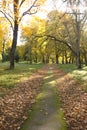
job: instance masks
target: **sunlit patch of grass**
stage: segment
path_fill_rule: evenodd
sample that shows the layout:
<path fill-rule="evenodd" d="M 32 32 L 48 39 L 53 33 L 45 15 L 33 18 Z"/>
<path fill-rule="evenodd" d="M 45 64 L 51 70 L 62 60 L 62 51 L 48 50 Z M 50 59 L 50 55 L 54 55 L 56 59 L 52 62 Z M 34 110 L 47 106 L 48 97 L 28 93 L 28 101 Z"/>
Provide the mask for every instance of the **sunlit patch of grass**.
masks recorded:
<path fill-rule="evenodd" d="M 82 89 L 86 92 L 87 92 L 87 66 L 85 66 L 83 65 L 82 69 L 77 69 L 76 65 L 72 64 L 62 64 L 64 65 L 59 65 L 58 67 L 63 70 L 67 73 L 73 74 L 71 75 L 77 80 L 79 80 L 77 81 L 83 85 L 83 87 Z"/>
<path fill-rule="evenodd" d="M 9 88 L 13 88 L 15 85 L 16 84 L 28 78 L 29 78 L 29 76 L 33 73 L 31 72 L 36 72 L 37 70 L 43 66 L 43 65 L 40 64 L 36 65 L 38 64 L 33 64 L 31 65 L 23 63 L 19 63 L 15 65 L 15 69 L 13 70 L 6 69 L 9 67 L 9 63 L 5 63 L 7 62 L 3 63 L 0 63 L 0 87 Z"/>

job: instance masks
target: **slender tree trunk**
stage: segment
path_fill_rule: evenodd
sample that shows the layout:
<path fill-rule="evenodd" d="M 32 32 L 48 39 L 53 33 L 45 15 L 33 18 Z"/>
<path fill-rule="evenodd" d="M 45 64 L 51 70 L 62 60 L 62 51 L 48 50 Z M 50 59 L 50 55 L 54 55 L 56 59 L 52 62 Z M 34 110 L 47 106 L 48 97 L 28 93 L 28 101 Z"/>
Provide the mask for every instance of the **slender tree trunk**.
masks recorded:
<path fill-rule="evenodd" d="M 65 61 L 67 65 L 68 63 L 68 58 L 66 50 L 65 52 Z"/>
<path fill-rule="evenodd" d="M 44 65 L 45 61 L 45 58 L 43 54 L 42 58 L 42 62 Z"/>
<path fill-rule="evenodd" d="M 30 55 L 30 64 L 32 64 L 32 52 Z"/>
<path fill-rule="evenodd" d="M 14 69 L 14 59 L 16 47 L 17 43 L 18 29 L 18 24 L 16 20 L 15 20 L 13 34 L 13 38 L 11 50 L 10 57 L 10 69 Z"/>
<path fill-rule="evenodd" d="M 46 59 L 46 63 L 49 63 L 49 56 L 47 56 Z"/>
<path fill-rule="evenodd" d="M 56 64 L 58 64 L 59 63 L 58 58 L 58 54 L 56 54 Z"/>
<path fill-rule="evenodd" d="M 78 69 L 81 69 L 81 64 L 80 53 L 81 52 L 77 51 L 77 55 L 76 60 L 77 64 L 76 62 Z"/>
<path fill-rule="evenodd" d="M 38 59 L 37 56 L 35 61 L 37 64 L 38 60 Z"/>
<path fill-rule="evenodd" d="M 29 57 L 30 61 L 30 64 L 32 64 L 32 48 L 31 43 L 29 48 L 30 54 L 30 59 Z"/>
<path fill-rule="evenodd" d="M 77 50 L 77 54 L 76 58 L 77 64 L 78 69 L 81 69 L 81 65 L 80 52 L 80 22 L 77 21 L 76 25 L 77 33 L 76 40 Z"/>
<path fill-rule="evenodd" d="M 36 51 L 34 55 L 35 59 L 34 60 L 36 64 L 38 62 L 38 58 L 37 53 Z"/>
<path fill-rule="evenodd" d="M 37 63 L 38 62 L 37 53 L 35 56 L 35 63 Z"/>
<path fill-rule="evenodd" d="M 5 45 L 5 40 L 3 41 L 2 50 L 2 62 L 6 61 L 5 60 L 5 51 L 4 53 Z"/>
<path fill-rule="evenodd" d="M 64 54 L 62 54 L 62 64 L 64 64 Z"/>
<path fill-rule="evenodd" d="M 84 53 L 84 58 L 86 67 L 87 65 L 87 56 L 85 51 Z"/>

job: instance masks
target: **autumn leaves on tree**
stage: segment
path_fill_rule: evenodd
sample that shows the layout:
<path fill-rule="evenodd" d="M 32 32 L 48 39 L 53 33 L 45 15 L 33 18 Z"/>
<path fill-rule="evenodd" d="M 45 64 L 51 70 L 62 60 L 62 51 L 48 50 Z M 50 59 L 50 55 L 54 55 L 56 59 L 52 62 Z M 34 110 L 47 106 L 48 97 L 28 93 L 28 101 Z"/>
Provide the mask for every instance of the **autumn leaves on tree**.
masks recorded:
<path fill-rule="evenodd" d="M 35 0 L 31 1 L 31 0 L 30 1 L 24 0 L 13 0 L 15 1 L 8 0 L 10 1 L 3 0 L 5 1 L 1 2 L 1 9 L 0 11 L 8 21 L 10 23 L 13 30 L 13 37 L 11 50 L 10 57 L 10 69 L 13 69 L 14 67 L 14 56 L 16 48 L 18 35 L 18 31 L 19 25 L 22 19 L 25 15 L 31 15 L 37 12 L 37 8 L 40 4 L 44 2 L 44 0 L 43 0 L 40 2 L 39 0 Z"/>
<path fill-rule="evenodd" d="M 67 8 L 66 12 L 59 12 L 57 8 L 48 13 L 47 18 L 48 19 L 42 19 L 38 16 L 36 16 L 32 17 L 32 21 L 33 22 L 29 21 L 30 24 L 26 24 L 26 26 L 22 26 L 23 17 L 26 15 L 30 16 L 37 13 L 41 4 L 42 4 L 46 1 L 44 0 L 43 1 L 37 0 L 13 0 L 15 1 L 7 0 L 9 1 L 4 0 L 3 2 L 0 2 L 0 13 L 5 20 L 6 18 L 6 29 L 9 23 L 10 27 L 7 29 L 8 36 L 9 32 L 10 28 L 12 28 L 12 32 L 10 32 L 11 33 L 13 34 L 11 43 L 11 39 L 9 40 L 11 44 L 10 55 L 10 69 L 14 69 L 14 63 L 16 50 L 16 48 L 22 60 L 27 60 L 31 62 L 29 63 L 41 61 L 44 63 L 55 62 L 58 64 L 61 60 L 62 63 L 76 63 L 77 67 L 81 69 L 81 62 L 85 62 L 86 66 L 87 64 L 86 47 L 85 42 L 86 44 L 86 29 L 85 31 L 86 23 L 85 25 L 86 19 L 86 14 L 87 12 L 85 8 L 82 11 L 83 5 L 86 7 L 86 1 L 82 1 L 80 0 L 76 1 L 72 0 L 73 1 L 67 0 L 65 1 L 68 8 Z M 0 32 L 3 36 L 3 38 L 0 38 L 2 42 L 2 58 L 4 53 L 5 47 L 5 42 L 7 42 L 6 34 L 3 34 L 1 29 Z M 20 27 L 21 29 L 21 38 L 24 44 L 19 47 L 17 47 L 18 33 Z M 3 25 L 1 22 L 0 29 Z"/>

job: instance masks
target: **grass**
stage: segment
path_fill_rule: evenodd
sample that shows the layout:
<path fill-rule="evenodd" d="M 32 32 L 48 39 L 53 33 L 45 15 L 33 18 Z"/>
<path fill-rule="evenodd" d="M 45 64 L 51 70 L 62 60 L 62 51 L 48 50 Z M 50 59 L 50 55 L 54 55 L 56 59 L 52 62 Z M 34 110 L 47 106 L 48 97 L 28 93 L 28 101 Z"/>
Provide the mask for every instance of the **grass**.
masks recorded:
<path fill-rule="evenodd" d="M 82 69 L 77 69 L 76 65 L 74 64 L 61 64 L 57 66 L 59 67 L 58 68 L 62 69 L 63 70 L 67 73 L 73 74 L 71 75 L 82 84 L 83 84 L 83 90 L 87 92 L 87 66 L 84 66 L 83 64 Z"/>
<path fill-rule="evenodd" d="M 58 68 L 59 68 L 63 70 L 67 73 L 71 73 L 75 70 L 77 70 L 77 68 L 75 64 L 58 64 Z"/>
<path fill-rule="evenodd" d="M 32 121 L 32 119 L 33 119 L 35 114 L 38 110 L 38 108 L 40 101 L 41 96 L 42 97 L 41 93 L 39 94 L 38 94 L 36 98 L 35 103 L 32 107 L 28 112 L 27 115 L 28 115 L 28 119 L 23 123 L 20 129 L 21 130 L 26 130 L 27 127 L 30 121 Z"/>
<path fill-rule="evenodd" d="M 9 67 L 9 63 L 0 63 L 0 87 L 7 88 L 13 88 L 15 84 L 20 82 L 28 78 L 29 78 L 29 77 L 32 73 L 33 72 L 37 71 L 39 69 L 44 65 L 41 64 L 32 64 L 32 65 L 24 63 L 19 63 L 15 65 L 15 69 L 13 70 L 6 69 Z"/>

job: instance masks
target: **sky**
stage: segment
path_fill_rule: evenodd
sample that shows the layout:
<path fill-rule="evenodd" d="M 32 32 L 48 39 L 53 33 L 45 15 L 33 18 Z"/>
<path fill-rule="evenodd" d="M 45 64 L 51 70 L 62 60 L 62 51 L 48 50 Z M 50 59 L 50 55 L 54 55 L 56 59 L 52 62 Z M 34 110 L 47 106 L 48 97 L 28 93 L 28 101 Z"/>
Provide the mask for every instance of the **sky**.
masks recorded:
<path fill-rule="evenodd" d="M 62 0 L 47 0 L 44 5 L 45 6 L 41 6 L 42 11 L 39 11 L 36 15 L 40 16 L 42 18 L 46 18 L 47 14 L 51 11 L 56 9 L 60 11 L 65 11 L 66 7 L 65 9 L 65 4 L 63 4 Z"/>
<path fill-rule="evenodd" d="M 36 14 L 34 15 L 29 16 L 25 16 L 23 19 L 23 23 L 22 21 L 23 25 L 27 25 L 25 24 L 30 20 L 31 21 L 33 16 L 37 16 L 43 19 L 46 19 L 47 18 L 47 14 L 51 11 L 56 9 L 60 11 L 65 11 L 66 9 L 65 4 L 63 4 L 62 0 L 46 0 L 45 4 L 42 6 L 40 6 L 40 7 Z"/>

